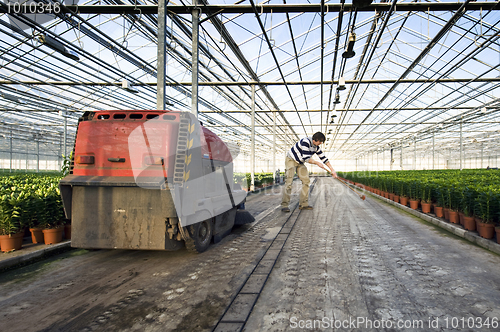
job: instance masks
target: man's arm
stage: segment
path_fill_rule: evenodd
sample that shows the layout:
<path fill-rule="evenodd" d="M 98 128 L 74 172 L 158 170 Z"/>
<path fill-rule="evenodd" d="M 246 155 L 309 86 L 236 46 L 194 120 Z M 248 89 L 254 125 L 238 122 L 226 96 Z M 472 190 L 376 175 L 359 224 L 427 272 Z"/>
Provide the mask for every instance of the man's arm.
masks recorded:
<path fill-rule="evenodd" d="M 331 173 L 334 178 L 337 178 L 337 175 L 335 171 L 331 165 L 332 164 L 328 161 L 326 164 L 326 166 L 330 169 Z"/>

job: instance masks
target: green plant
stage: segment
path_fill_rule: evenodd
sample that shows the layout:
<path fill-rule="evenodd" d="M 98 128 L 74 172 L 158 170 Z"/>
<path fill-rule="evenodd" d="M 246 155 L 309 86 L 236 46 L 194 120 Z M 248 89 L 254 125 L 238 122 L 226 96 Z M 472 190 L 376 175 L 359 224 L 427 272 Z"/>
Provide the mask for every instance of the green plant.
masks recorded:
<path fill-rule="evenodd" d="M 489 188 L 479 193 L 475 200 L 474 210 L 474 214 L 482 219 L 484 223 L 493 223 L 494 221 L 493 219 L 497 213 L 498 195 Z"/>
<path fill-rule="evenodd" d="M 417 200 L 419 197 L 419 182 L 415 180 L 414 180 L 409 183 L 409 198 L 412 200 Z"/>
<path fill-rule="evenodd" d="M 472 216 L 472 214 L 474 210 L 474 202 L 475 198 L 474 195 L 474 191 L 468 186 L 467 186 L 463 188 L 463 189 L 460 193 L 459 198 L 460 196 L 460 210 L 467 216 Z"/>
<path fill-rule="evenodd" d="M 420 198 L 422 202 L 427 203 L 431 203 L 432 199 L 431 200 L 432 185 L 427 182 L 420 185 Z"/>
<path fill-rule="evenodd" d="M 400 181 L 398 185 L 401 198 L 402 197 L 408 197 L 408 194 L 405 187 L 406 187 L 405 182 L 401 181 Z"/>
<path fill-rule="evenodd" d="M 13 191 L 10 195 L 8 194 L 3 194 L 0 198 L 0 235 L 10 235 L 18 233 L 21 229 L 21 216 L 19 202 L 17 193 Z"/>
<path fill-rule="evenodd" d="M 63 160 L 61 170 L 62 175 L 65 176 L 69 174 L 71 169 L 71 163 L 73 159 L 73 152 L 72 150 L 69 156 L 64 156 L 66 155 L 62 154 Z"/>

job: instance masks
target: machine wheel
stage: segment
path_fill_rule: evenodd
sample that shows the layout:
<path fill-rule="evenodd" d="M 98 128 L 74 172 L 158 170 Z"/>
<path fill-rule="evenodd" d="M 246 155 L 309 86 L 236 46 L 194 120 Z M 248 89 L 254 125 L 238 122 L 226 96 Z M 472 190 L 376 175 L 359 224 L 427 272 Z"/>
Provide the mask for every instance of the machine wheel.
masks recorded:
<path fill-rule="evenodd" d="M 186 246 L 188 250 L 193 251 L 199 253 L 203 252 L 210 246 L 211 240 L 213 236 L 213 224 L 211 218 L 187 227 L 189 238 L 185 240 Z"/>

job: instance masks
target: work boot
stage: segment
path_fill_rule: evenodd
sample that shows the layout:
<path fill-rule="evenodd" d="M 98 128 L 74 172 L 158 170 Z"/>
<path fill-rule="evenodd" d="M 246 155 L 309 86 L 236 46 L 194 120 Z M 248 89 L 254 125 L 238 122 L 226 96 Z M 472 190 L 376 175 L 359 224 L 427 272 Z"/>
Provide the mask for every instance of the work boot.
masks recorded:
<path fill-rule="evenodd" d="M 299 207 L 300 210 L 311 210 L 314 208 L 311 206 L 302 206 L 304 207 Z"/>
<path fill-rule="evenodd" d="M 283 212 L 290 212 L 290 209 L 288 207 L 284 207 L 280 210 Z"/>

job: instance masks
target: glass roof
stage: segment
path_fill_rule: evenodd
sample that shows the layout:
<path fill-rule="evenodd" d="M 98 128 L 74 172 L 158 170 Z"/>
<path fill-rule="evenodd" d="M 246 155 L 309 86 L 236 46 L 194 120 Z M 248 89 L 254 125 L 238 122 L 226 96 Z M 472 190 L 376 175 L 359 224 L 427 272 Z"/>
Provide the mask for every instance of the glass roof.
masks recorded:
<path fill-rule="evenodd" d="M 438 146 L 458 146 L 460 122 L 464 137 L 471 148 L 479 142 L 482 149 L 497 149 L 500 71 L 500 1 L 469 2 L 435 1 L 374 1 L 370 7 L 353 6 L 351 1 L 324 1 L 322 16 L 321 1 L 216 1 L 202 0 L 197 4 L 201 9 L 199 72 L 199 117 L 204 125 L 225 139 L 239 142 L 244 150 L 249 150 L 252 97 L 250 84 L 255 84 L 256 140 L 258 154 L 269 155 L 273 139 L 273 111 L 277 114 L 277 143 L 279 151 L 284 151 L 299 138 L 321 131 L 327 135 L 326 151 L 330 158 L 356 157 L 418 142 L 419 149 L 427 149 L 434 135 Z M 157 6 L 157 1 L 113 0 L 79 2 L 75 0 L 65 2 L 74 12 L 38 16 L 17 14 L 13 4 L 19 0 L 3 0 L 0 16 L 0 130 L 4 134 L 14 127 L 19 136 L 41 135 L 47 140 L 59 140 L 66 126 L 68 133 L 68 144 L 72 144 L 78 118 L 84 111 L 110 109 L 156 109 L 157 31 L 157 15 L 143 8 Z M 168 109 L 191 111 L 191 1 L 176 0 L 168 2 L 166 61 Z M 99 5 L 133 5 L 124 13 L 103 13 L 102 7 L 85 14 L 85 9 Z M 355 34 L 354 57 L 344 58 L 351 34 Z M 55 41 L 66 53 L 57 50 L 46 39 Z M 338 89 L 341 77 L 346 80 L 345 90 Z M 49 0 L 28 0 L 36 3 L 55 4 Z M 126 89 L 122 84 L 125 79 L 132 88 Z"/>

